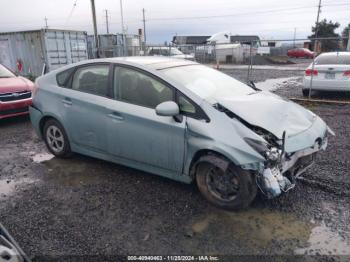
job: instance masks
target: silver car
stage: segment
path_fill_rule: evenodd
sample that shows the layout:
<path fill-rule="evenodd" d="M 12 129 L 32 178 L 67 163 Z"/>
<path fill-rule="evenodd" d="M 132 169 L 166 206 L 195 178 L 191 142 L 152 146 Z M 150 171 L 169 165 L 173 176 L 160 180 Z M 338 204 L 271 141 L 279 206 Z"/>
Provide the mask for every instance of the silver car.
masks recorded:
<path fill-rule="evenodd" d="M 34 92 L 33 105 L 30 109 L 31 121 L 38 135 L 43 138 L 50 152 L 59 157 L 68 157 L 74 152 L 110 161 L 187 183 L 196 182 L 201 192 L 211 203 L 226 209 L 237 209 L 246 207 L 254 200 L 258 188 L 268 197 L 273 198 L 294 187 L 296 177 L 303 173 L 313 162 L 316 153 L 327 146 L 327 131 L 331 132 L 323 120 L 310 111 L 290 101 L 281 98 L 269 92 L 264 92 L 246 85 L 223 73 L 192 61 L 159 57 L 131 57 L 93 60 L 76 63 L 51 72 L 37 79 Z"/>
<path fill-rule="evenodd" d="M 194 61 L 195 59 L 194 55 L 189 54 L 185 54 L 181 52 L 178 48 L 174 47 L 167 47 L 165 46 L 161 47 L 159 46 L 149 47 L 147 54 L 150 56 L 169 56 L 172 58 L 186 59 L 189 60 Z"/>
<path fill-rule="evenodd" d="M 332 52 L 328 53 L 324 53 L 320 55 L 315 59 L 314 64 L 314 68 L 311 63 L 305 71 L 303 83 L 303 87 L 302 91 L 304 96 L 307 96 L 311 86 L 311 90 L 320 91 L 350 91 L 350 52 Z M 312 86 L 311 83 L 311 78 L 312 80 Z"/>

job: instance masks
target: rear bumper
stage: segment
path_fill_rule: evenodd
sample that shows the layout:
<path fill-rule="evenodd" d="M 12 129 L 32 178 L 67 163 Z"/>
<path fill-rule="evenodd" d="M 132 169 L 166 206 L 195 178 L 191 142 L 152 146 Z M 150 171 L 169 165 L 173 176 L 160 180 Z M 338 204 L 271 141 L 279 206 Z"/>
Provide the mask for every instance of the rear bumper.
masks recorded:
<path fill-rule="evenodd" d="M 30 99 L 25 99 L 16 101 L 6 102 L 0 102 L 0 119 L 16 116 L 28 114 L 29 113 L 28 108 L 32 103 L 32 98 L 28 98 Z"/>
<path fill-rule="evenodd" d="M 319 91 L 333 91 L 350 92 L 350 80 L 323 80 L 313 79 L 312 84 L 312 90 Z M 310 78 L 305 78 L 304 76 L 303 85 L 303 89 L 307 90 L 310 88 L 310 84 L 311 82 Z"/>
<path fill-rule="evenodd" d="M 37 135 L 38 135 L 41 139 L 42 135 L 40 128 L 40 122 L 42 118 L 43 115 L 41 111 L 36 108 L 32 106 L 29 107 L 30 118 L 32 125 Z"/>

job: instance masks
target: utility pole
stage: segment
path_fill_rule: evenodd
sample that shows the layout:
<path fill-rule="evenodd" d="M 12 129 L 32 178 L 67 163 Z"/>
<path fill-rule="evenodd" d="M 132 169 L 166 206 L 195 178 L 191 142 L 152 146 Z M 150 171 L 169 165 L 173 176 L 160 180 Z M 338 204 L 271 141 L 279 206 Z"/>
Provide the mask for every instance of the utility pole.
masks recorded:
<path fill-rule="evenodd" d="M 123 15 L 123 7 L 122 0 L 120 0 L 120 6 L 121 20 L 122 33 L 125 34 L 124 22 Z"/>
<path fill-rule="evenodd" d="M 143 31 L 144 35 L 144 49 L 146 49 L 146 23 L 145 14 L 145 10 L 144 8 L 142 9 L 143 15 L 143 29 L 144 33 Z"/>
<path fill-rule="evenodd" d="M 315 37 L 314 50 L 312 51 L 316 52 L 317 44 L 318 40 L 317 39 L 318 35 L 319 23 L 319 17 L 321 10 L 321 0 L 319 0 L 318 10 L 317 15 L 315 31 Z M 312 63 L 311 76 L 309 90 L 308 98 L 309 100 L 311 99 L 311 95 L 313 83 L 314 70 L 315 62 L 315 57 L 314 55 Z"/>
<path fill-rule="evenodd" d="M 123 10 L 122 0 L 120 0 L 120 5 L 121 21 L 122 36 L 123 40 L 123 56 L 125 56 L 127 52 L 126 42 L 126 38 L 124 25 Z"/>
<path fill-rule="evenodd" d="M 98 51 L 99 47 L 99 43 L 97 29 L 96 15 L 95 6 L 95 1 L 93 0 L 91 0 L 92 17 L 93 19 L 94 34 L 95 40 L 96 56 L 96 58 L 99 58 L 99 53 Z"/>
<path fill-rule="evenodd" d="M 293 48 L 295 48 L 295 44 L 296 34 L 296 28 L 294 28 L 294 32 L 293 43 Z"/>
<path fill-rule="evenodd" d="M 109 27 L 108 14 L 108 10 L 105 10 L 106 25 L 106 30 L 108 35 L 109 33 Z"/>
<path fill-rule="evenodd" d="M 318 10 L 317 15 L 316 23 L 315 32 L 315 37 L 314 50 L 312 51 L 316 52 L 317 45 L 318 39 L 317 41 L 319 26 L 319 17 L 321 10 L 321 0 L 319 0 Z"/>
<path fill-rule="evenodd" d="M 48 19 L 45 15 L 44 21 L 45 19 L 45 29 L 48 29 Z"/>
<path fill-rule="evenodd" d="M 349 29 L 348 39 L 347 46 L 347 51 L 350 51 L 350 27 Z"/>

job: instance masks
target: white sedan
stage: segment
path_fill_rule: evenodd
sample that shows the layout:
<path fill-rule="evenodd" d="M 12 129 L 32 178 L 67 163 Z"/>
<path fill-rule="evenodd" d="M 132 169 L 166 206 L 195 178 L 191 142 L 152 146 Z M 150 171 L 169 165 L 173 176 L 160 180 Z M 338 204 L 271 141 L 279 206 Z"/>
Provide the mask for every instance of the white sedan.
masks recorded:
<path fill-rule="evenodd" d="M 314 67 L 313 69 L 311 63 L 305 71 L 303 83 L 303 95 L 306 96 L 309 94 L 310 87 L 311 85 L 311 90 L 322 91 L 350 91 L 350 52 L 331 52 L 327 53 L 320 54 L 315 60 Z M 312 79 L 312 87 L 311 84 L 311 77 Z"/>

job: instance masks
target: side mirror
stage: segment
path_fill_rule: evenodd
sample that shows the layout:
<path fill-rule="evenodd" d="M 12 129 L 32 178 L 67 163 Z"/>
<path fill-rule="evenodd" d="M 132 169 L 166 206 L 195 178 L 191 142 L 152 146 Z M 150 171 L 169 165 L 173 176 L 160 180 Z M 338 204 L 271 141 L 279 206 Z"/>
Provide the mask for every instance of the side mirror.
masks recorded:
<path fill-rule="evenodd" d="M 155 110 L 157 115 L 162 116 L 173 116 L 173 117 L 179 114 L 180 110 L 179 111 L 179 107 L 175 102 L 171 101 L 165 101 L 167 102 L 163 102 L 156 107 Z"/>

